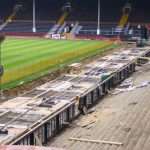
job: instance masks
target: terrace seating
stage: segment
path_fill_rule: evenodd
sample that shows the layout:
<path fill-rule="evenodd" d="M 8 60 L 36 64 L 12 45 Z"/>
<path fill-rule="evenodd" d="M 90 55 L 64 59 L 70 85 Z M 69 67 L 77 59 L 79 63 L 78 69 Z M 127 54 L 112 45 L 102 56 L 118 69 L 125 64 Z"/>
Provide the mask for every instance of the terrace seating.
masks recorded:
<path fill-rule="evenodd" d="M 11 22 L 5 27 L 4 27 L 3 31 L 6 32 L 32 32 L 32 23 L 24 22 Z M 49 30 L 53 25 L 53 23 L 36 23 L 36 26 L 37 32 L 42 33 L 47 33 Z"/>
<path fill-rule="evenodd" d="M 81 31 L 82 30 L 97 30 L 97 24 L 95 23 L 91 24 L 87 23 L 80 23 L 80 24 L 82 27 Z M 101 30 L 111 30 L 115 28 L 116 26 L 116 24 L 111 24 L 104 23 L 100 24 L 100 26 Z"/>
<path fill-rule="evenodd" d="M 101 33 L 101 35 L 117 35 L 124 34 L 125 31 L 126 33 L 126 28 L 125 28 L 127 25 L 126 23 L 124 28 L 121 27 L 122 28 L 118 28 L 117 24 L 113 23 L 114 24 L 101 23 L 100 27 Z M 80 26 L 82 26 L 81 31 L 80 29 L 79 34 L 88 34 L 86 35 L 90 34 L 93 35 L 97 34 L 97 24 L 95 23 L 80 23 Z M 127 31 L 127 33 L 131 33 L 133 36 L 137 37 L 141 36 L 141 32 L 139 28 L 138 30 L 138 27 L 133 25 L 134 26 L 128 26 Z"/>
<path fill-rule="evenodd" d="M 48 35 L 52 34 L 56 34 L 59 29 L 61 26 L 61 25 L 56 24 L 52 26 L 50 30 L 49 30 L 47 34 L 50 34 Z"/>
<path fill-rule="evenodd" d="M 92 23 L 80 23 L 80 26 L 82 26 L 81 31 L 80 29 L 79 34 L 96 34 L 97 32 L 97 24 L 95 23 L 90 24 Z M 112 23 L 114 24 L 101 23 L 100 25 L 100 29 L 102 34 L 107 34 L 107 32 L 111 32 L 114 31 L 117 25 L 118 24 Z"/>

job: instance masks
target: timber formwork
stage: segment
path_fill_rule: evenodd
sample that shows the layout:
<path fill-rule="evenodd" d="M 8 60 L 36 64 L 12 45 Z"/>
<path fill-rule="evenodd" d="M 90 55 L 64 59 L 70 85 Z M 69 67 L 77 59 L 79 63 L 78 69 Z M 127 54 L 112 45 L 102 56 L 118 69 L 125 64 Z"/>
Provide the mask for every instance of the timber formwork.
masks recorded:
<path fill-rule="evenodd" d="M 0 105 L 0 128 L 7 129 L 9 134 L 0 134 L 0 144 L 25 145 L 42 145 L 46 144 L 58 133 L 65 127 L 70 123 L 79 115 L 83 112 L 83 107 L 89 108 L 99 102 L 109 91 L 115 87 L 122 81 L 131 75 L 135 70 L 138 58 L 141 57 L 150 57 L 150 47 L 144 48 L 138 48 L 121 51 L 120 53 L 115 52 L 111 55 L 106 56 L 88 64 L 84 66 L 81 72 L 77 74 L 67 74 L 60 77 L 53 81 L 47 83 L 30 91 L 23 94 Z M 47 98 L 53 100 L 53 102 L 57 102 L 53 105 L 41 105 L 43 98 Z"/>

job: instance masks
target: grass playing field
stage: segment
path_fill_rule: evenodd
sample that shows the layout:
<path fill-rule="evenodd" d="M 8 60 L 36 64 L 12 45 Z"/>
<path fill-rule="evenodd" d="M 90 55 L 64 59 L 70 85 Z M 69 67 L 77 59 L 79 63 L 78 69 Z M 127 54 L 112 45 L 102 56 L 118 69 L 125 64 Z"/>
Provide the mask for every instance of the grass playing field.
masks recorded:
<path fill-rule="evenodd" d="M 2 87 L 3 89 L 12 87 L 20 83 L 21 82 L 26 82 L 47 73 L 47 71 L 51 71 L 57 68 L 61 65 L 67 65 L 80 60 L 86 57 L 93 55 L 111 47 L 116 46 L 114 43 L 108 41 L 78 40 L 59 40 L 41 39 L 19 38 L 7 38 L 5 42 L 2 45 L 2 63 L 4 67 L 5 72 L 2 78 Z"/>

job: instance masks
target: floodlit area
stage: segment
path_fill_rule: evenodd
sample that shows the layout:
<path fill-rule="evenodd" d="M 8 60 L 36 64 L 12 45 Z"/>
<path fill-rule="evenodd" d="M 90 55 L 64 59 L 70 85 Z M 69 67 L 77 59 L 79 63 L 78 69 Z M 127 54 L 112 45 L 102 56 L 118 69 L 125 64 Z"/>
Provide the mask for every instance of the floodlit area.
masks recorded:
<path fill-rule="evenodd" d="M 23 38 L 7 38 L 3 44 L 2 47 L 2 62 L 5 72 L 2 78 L 2 88 L 5 89 L 10 88 L 15 86 L 21 82 L 26 82 L 45 74 L 51 70 L 52 71 L 59 68 L 60 67 L 68 65 L 72 63 L 96 54 L 118 45 L 120 43 L 115 43 L 108 41 L 100 41 L 96 40 L 92 41 L 80 40 L 52 40 L 48 39 Z"/>

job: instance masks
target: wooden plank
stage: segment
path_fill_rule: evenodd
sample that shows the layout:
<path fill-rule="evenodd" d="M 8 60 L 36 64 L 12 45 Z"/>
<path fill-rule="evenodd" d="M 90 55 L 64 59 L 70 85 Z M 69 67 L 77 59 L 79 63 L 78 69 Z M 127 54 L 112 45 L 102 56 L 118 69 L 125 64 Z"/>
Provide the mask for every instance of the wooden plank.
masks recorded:
<path fill-rule="evenodd" d="M 83 138 L 69 138 L 69 140 L 78 141 L 83 142 L 87 142 L 96 143 L 101 144 L 99 143 L 105 144 L 118 145 L 118 146 L 123 145 L 123 143 L 117 142 L 108 141 L 98 140 L 82 139 Z"/>

